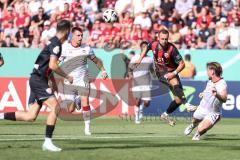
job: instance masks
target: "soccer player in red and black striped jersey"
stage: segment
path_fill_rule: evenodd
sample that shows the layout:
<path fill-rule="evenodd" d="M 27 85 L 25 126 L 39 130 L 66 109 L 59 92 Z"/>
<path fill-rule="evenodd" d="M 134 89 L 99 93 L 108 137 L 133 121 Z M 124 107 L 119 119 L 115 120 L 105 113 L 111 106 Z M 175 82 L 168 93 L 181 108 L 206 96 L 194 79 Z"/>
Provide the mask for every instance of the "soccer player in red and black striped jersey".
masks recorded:
<path fill-rule="evenodd" d="M 44 102 L 51 110 L 48 115 L 47 119 L 46 126 L 45 140 L 42 146 L 43 151 L 44 150 L 58 152 L 56 151 L 61 151 L 61 148 L 56 147 L 52 142 L 52 136 L 60 109 L 58 102 L 51 88 L 49 87 L 48 82 L 49 77 L 52 71 L 65 78 L 71 83 L 73 82 L 73 78 L 60 69 L 58 65 L 58 60 L 61 55 L 62 46 L 61 46 L 64 41 L 67 40 L 70 31 L 71 25 L 70 21 L 64 20 L 60 20 L 57 25 L 57 31 L 56 36 L 51 39 L 46 47 L 42 50 L 37 59 L 35 63 L 34 68 L 29 81 L 30 88 L 31 90 L 29 100 L 29 111 L 25 112 L 21 111 L 2 113 L 0 115 L 0 119 L 10 120 L 17 121 L 27 121 L 31 122 L 35 120 Z"/>
<path fill-rule="evenodd" d="M 173 113 L 182 103 L 186 105 L 188 105 L 188 103 L 186 103 L 186 99 L 184 94 L 182 85 L 179 77 L 178 74 L 180 72 L 184 69 L 185 65 L 185 64 L 178 50 L 172 43 L 168 42 L 169 34 L 168 30 L 162 29 L 158 34 L 158 40 L 152 42 L 148 44 L 149 45 L 142 50 L 140 58 L 136 61 L 136 64 L 139 64 L 146 55 L 149 50 L 151 50 L 153 54 L 155 69 L 156 74 L 160 82 L 161 82 L 169 86 L 170 89 L 174 96 L 174 100 L 170 103 L 168 108 L 167 109 L 161 116 L 161 118 L 172 126 L 174 126 L 175 122 L 169 118 L 169 114 Z"/>

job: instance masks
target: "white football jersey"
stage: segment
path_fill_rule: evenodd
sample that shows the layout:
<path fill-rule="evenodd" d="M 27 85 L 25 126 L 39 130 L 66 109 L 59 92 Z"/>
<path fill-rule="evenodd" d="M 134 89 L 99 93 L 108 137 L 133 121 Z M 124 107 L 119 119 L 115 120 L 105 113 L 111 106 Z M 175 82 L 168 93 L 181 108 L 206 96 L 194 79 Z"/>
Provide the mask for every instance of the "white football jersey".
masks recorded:
<path fill-rule="evenodd" d="M 146 75 L 146 76 L 150 76 L 150 68 L 152 67 L 153 63 L 153 58 L 151 57 L 146 56 L 148 57 L 144 57 L 141 62 L 137 67 L 133 69 L 133 77 L 135 78 L 140 77 Z M 138 60 L 140 57 L 140 55 L 138 54 L 134 56 L 133 56 L 130 62 L 130 65 L 134 65 L 134 62 Z"/>
<path fill-rule="evenodd" d="M 227 90 L 227 84 L 225 80 L 223 79 L 222 79 L 215 83 L 213 83 L 210 79 L 208 82 L 204 91 L 203 92 L 203 97 L 200 103 L 199 107 L 201 107 L 210 112 L 219 113 L 221 113 L 222 102 L 218 100 L 215 96 L 212 95 L 212 91 L 214 87 L 218 93 L 223 91 L 226 90 Z"/>
<path fill-rule="evenodd" d="M 89 78 L 87 66 L 87 59 L 93 59 L 95 56 L 94 52 L 90 46 L 86 45 L 82 45 L 79 47 L 75 47 L 70 44 L 72 43 L 66 42 L 62 45 L 62 54 L 60 58 L 61 64 L 61 68 L 68 74 L 72 76 L 75 82 L 83 80 L 88 81 Z"/>

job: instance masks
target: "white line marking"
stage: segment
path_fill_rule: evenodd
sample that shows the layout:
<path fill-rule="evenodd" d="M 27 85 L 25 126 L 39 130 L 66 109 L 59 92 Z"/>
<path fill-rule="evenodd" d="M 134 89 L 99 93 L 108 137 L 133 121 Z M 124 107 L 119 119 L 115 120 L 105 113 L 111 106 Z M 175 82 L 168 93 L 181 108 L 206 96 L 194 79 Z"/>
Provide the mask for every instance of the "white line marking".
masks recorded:
<path fill-rule="evenodd" d="M 125 137 L 127 136 L 119 137 L 121 136 L 115 137 L 105 136 L 101 137 L 89 136 L 77 136 L 61 135 L 55 135 L 53 139 L 56 140 L 72 140 L 89 139 L 128 139 L 145 138 L 172 138 L 181 137 L 177 135 L 169 136 L 131 136 Z M 0 141 L 37 141 L 42 140 L 44 139 L 44 135 L 40 136 L 42 137 L 26 138 L 0 138 Z M 22 136 L 30 136 L 28 135 L 21 135 Z M 9 136 L 13 136 L 15 135 L 11 135 Z M 16 136 L 20 136 L 20 135 L 16 135 Z"/>

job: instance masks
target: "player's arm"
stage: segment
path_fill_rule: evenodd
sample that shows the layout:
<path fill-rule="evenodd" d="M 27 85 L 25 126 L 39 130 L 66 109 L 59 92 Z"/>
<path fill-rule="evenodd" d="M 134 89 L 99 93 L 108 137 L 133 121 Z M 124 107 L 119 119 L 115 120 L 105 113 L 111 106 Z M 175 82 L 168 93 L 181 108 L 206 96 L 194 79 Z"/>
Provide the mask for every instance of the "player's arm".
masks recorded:
<path fill-rule="evenodd" d="M 176 65 L 177 63 L 177 68 L 172 72 L 166 74 L 165 77 L 165 78 L 169 80 L 176 76 L 177 74 L 183 70 L 185 66 L 185 62 L 183 61 L 182 57 L 178 51 L 176 47 L 173 47 L 172 53 L 171 55 L 171 59 Z"/>
<path fill-rule="evenodd" d="M 136 65 L 140 64 L 143 58 L 145 57 L 149 50 L 151 44 L 147 45 L 143 47 L 141 52 L 140 55 L 139 59 L 136 61 L 135 62 Z"/>
<path fill-rule="evenodd" d="M 71 83 L 73 82 L 73 77 L 67 75 L 58 65 L 58 57 L 54 56 L 50 56 L 49 67 L 50 69 L 59 75 L 65 78 Z"/>
<path fill-rule="evenodd" d="M 175 71 L 172 72 L 176 75 L 180 72 L 185 68 L 185 62 L 182 60 L 181 59 L 178 63 L 178 66 Z"/>
<path fill-rule="evenodd" d="M 102 74 L 103 79 L 107 79 L 108 77 L 108 75 L 105 69 L 101 60 L 97 57 L 96 57 L 92 48 L 90 48 L 89 53 L 89 54 L 88 58 L 94 62 L 99 70 L 103 73 Z"/>
<path fill-rule="evenodd" d="M 228 94 L 227 89 L 223 89 L 221 92 L 217 92 L 217 90 L 215 89 L 212 90 L 214 96 L 220 101 L 224 103 L 227 101 L 227 96 Z"/>
<path fill-rule="evenodd" d="M 130 80 L 133 76 L 133 71 L 136 66 L 136 64 L 134 64 L 131 60 L 128 66 L 127 75 Z"/>
<path fill-rule="evenodd" d="M 98 69 L 102 72 L 103 79 L 109 78 L 108 77 L 107 72 L 106 71 L 101 60 L 97 57 L 96 56 L 92 56 L 92 58 L 90 58 L 96 65 Z"/>
<path fill-rule="evenodd" d="M 150 72 L 155 79 L 157 76 L 155 70 L 153 62 L 154 64 L 154 60 L 151 65 L 149 71 L 150 69 Z"/>
<path fill-rule="evenodd" d="M 51 87 L 54 91 L 58 92 L 58 89 L 56 79 L 55 79 L 53 74 L 51 74 L 49 78 L 48 85 L 49 83 L 50 89 Z"/>
<path fill-rule="evenodd" d="M 50 57 L 49 64 L 49 68 L 56 73 L 61 76 L 65 78 L 66 79 L 71 83 L 73 82 L 73 78 L 72 76 L 68 76 L 59 66 L 58 63 L 60 62 L 58 61 L 60 56 L 61 56 L 60 47 L 59 45 L 54 43 L 53 41 L 49 46 Z"/>

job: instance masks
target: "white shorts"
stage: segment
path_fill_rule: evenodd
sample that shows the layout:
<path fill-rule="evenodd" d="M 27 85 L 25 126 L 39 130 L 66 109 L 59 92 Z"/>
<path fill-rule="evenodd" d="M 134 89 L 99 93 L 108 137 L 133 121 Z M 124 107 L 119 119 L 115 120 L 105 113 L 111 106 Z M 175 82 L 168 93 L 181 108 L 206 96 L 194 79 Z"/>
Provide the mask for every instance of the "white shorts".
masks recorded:
<path fill-rule="evenodd" d="M 79 81 L 77 82 L 79 83 L 67 84 L 69 83 L 64 83 L 63 90 L 64 100 L 67 100 L 74 101 L 74 100 L 77 95 L 82 96 L 89 96 L 90 90 L 90 86 L 89 82 Z"/>
<path fill-rule="evenodd" d="M 193 116 L 195 119 L 202 120 L 206 119 L 210 121 L 213 125 L 221 118 L 221 114 L 219 113 L 210 112 L 200 107 L 199 106 L 195 112 L 194 112 Z"/>
<path fill-rule="evenodd" d="M 149 85 L 145 85 L 143 86 L 136 86 L 132 88 L 133 96 L 134 98 L 138 98 L 146 101 L 150 101 L 151 99 L 151 86 Z"/>

